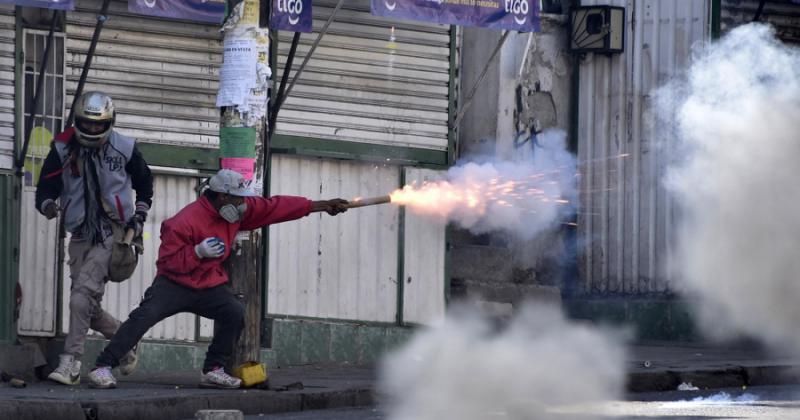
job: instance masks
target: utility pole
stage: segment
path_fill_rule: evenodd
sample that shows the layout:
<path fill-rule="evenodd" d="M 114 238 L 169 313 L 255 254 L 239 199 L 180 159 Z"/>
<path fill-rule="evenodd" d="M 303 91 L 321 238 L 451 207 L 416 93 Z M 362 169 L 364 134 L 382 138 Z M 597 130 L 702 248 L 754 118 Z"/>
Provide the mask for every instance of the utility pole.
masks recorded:
<path fill-rule="evenodd" d="M 223 25 L 224 35 L 224 61 L 220 73 L 220 87 L 216 105 L 221 108 L 220 133 L 220 167 L 235 170 L 251 180 L 251 184 L 257 192 L 261 192 L 265 154 L 264 124 L 267 106 L 268 81 L 271 75 L 269 67 L 269 38 L 268 29 L 259 27 L 260 0 L 243 0 L 231 8 L 230 15 Z M 226 368 L 229 372 L 247 361 L 260 361 L 261 312 L 261 270 L 266 268 L 261 265 L 261 230 L 238 233 L 230 256 L 225 263 L 232 289 L 245 306 L 245 327 L 240 338 L 235 345 L 232 359 Z"/>

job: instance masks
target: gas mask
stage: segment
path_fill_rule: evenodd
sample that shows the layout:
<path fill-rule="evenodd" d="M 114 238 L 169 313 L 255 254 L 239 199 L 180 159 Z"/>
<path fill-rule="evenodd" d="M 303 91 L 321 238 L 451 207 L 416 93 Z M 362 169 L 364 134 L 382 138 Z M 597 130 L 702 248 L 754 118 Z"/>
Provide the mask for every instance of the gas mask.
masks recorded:
<path fill-rule="evenodd" d="M 236 223 L 240 221 L 244 214 L 247 208 L 246 202 L 236 206 L 233 204 L 225 204 L 219 209 L 219 213 L 221 217 L 230 223 Z"/>

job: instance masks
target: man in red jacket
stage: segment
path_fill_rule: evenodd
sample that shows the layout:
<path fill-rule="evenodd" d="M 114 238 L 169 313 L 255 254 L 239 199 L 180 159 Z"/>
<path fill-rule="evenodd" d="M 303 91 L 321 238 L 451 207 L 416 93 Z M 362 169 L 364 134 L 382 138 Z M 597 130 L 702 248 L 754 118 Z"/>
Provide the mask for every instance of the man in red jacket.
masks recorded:
<path fill-rule="evenodd" d="M 332 216 L 347 211 L 347 201 L 340 199 L 314 201 L 301 197 L 290 196 L 258 197 L 246 185 L 243 176 L 233 171 L 222 169 L 209 180 L 209 187 L 199 199 L 185 207 L 173 217 L 164 221 L 161 227 L 161 242 L 157 263 L 157 275 L 152 284 L 146 291 L 140 305 L 132 312 L 97 359 L 95 368 L 88 374 L 93 388 L 115 388 L 117 382 L 110 372 L 154 324 L 179 312 L 189 312 L 214 320 L 218 327 L 206 354 L 200 387 L 239 388 L 241 381 L 225 372 L 223 368 L 233 351 L 234 342 L 244 327 L 244 306 L 233 294 L 227 285 L 228 275 L 221 265 L 230 253 L 236 234 L 241 230 L 252 230 L 272 224 L 298 219 L 311 213 L 325 211 Z"/>

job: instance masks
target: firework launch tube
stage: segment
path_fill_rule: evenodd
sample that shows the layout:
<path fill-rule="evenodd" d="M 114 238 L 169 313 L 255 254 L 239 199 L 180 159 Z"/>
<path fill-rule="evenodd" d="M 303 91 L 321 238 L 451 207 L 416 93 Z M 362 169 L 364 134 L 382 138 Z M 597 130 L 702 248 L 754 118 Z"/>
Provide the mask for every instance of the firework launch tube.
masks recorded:
<path fill-rule="evenodd" d="M 376 205 L 390 203 L 392 198 L 388 195 L 383 196 L 374 197 L 366 198 L 356 198 L 349 201 L 348 208 L 355 208 Z"/>

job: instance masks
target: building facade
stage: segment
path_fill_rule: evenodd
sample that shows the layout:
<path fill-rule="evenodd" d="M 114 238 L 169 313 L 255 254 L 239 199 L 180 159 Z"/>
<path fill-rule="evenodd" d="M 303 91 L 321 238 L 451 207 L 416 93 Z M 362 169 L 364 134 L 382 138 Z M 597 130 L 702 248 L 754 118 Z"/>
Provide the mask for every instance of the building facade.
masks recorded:
<path fill-rule="evenodd" d="M 387 19 L 370 15 L 368 1 L 350 1 L 340 9 L 282 109 L 270 145 L 267 183 L 262 187 L 271 194 L 303 195 L 313 199 L 385 195 L 413 180 L 431 179 L 450 164 L 455 133 L 448 125 L 456 89 L 456 32 L 449 26 Z M 129 13 L 126 1 L 112 0 L 83 90 L 103 90 L 114 99 L 118 114 L 115 128 L 136 139 L 155 176 L 155 197 L 145 229 L 145 252 L 132 278 L 120 284 L 109 284 L 103 304 L 105 309 L 122 320 L 137 305 L 154 276 L 160 223 L 197 197 L 199 182 L 218 168 L 219 112 L 215 105 L 222 54 L 221 26 Z M 386 339 L 385 329 L 429 322 L 443 315 L 445 304 L 445 227 L 404 213 L 399 207 L 388 205 L 354 210 L 339 218 L 313 216 L 270 228 L 263 265 L 265 317 L 269 318 L 267 344 L 284 329 L 308 325 L 373 326 L 368 338 Z M 4 337 L 57 337 L 68 329 L 69 270 L 64 257 L 65 238 L 59 238 L 57 222 L 42 218 L 33 207 L 36 178 L 53 134 L 61 130 L 77 87 L 103 1 L 78 0 L 75 10 L 65 12 L 55 31 L 42 97 L 21 178 L 14 177 L 13 156 L 20 148 L 29 102 L 32 101 L 52 11 L 5 6 L 0 9 L 0 115 L 0 165 L 4 237 L 17 238 L 1 249 L 4 269 L 0 297 L 12 298 L 18 278 L 23 298 L 16 324 L 12 312 L 0 317 L 7 330 Z M 182 313 L 157 324 L 145 338 L 154 342 L 203 343 L 213 334 L 212 321 Z M 295 70 L 333 10 L 336 2 L 314 1 L 314 33 L 302 35 L 294 63 Z M 291 34 L 272 32 L 272 79 L 279 82 L 288 55 Z"/>

